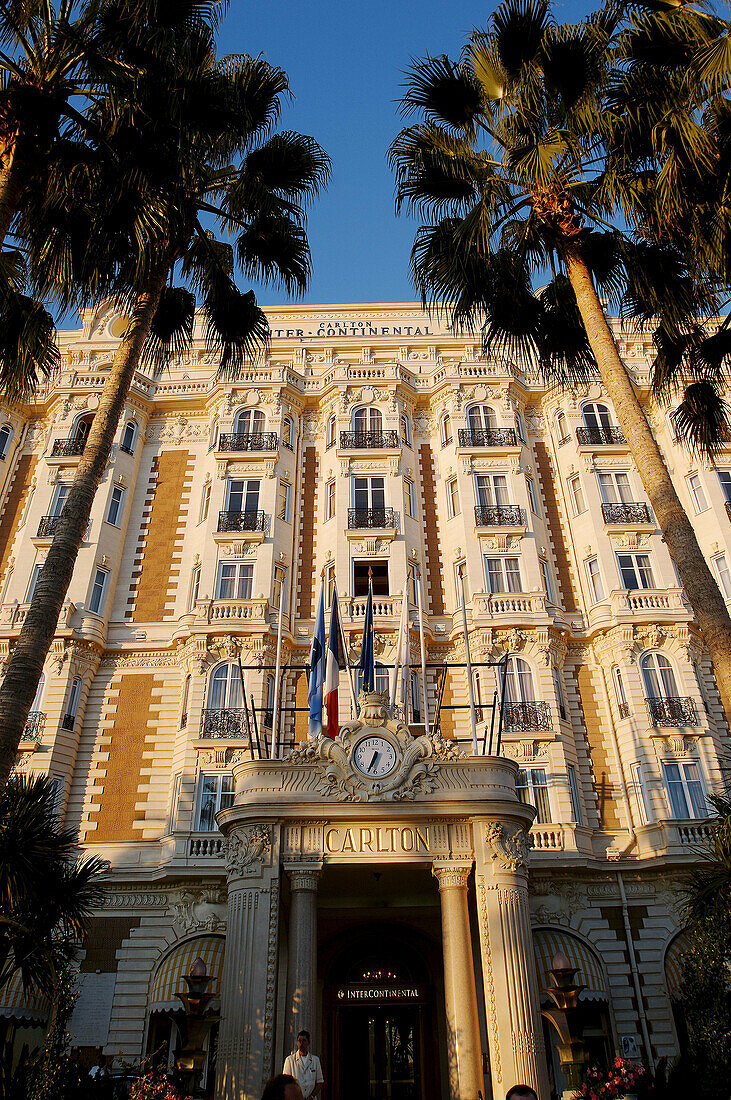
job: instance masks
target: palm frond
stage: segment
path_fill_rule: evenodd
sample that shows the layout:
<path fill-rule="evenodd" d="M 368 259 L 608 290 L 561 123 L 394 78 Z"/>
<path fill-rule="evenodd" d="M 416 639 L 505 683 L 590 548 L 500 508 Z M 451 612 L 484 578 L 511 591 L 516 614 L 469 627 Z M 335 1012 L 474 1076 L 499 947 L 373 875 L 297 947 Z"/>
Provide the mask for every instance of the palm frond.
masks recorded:
<path fill-rule="evenodd" d="M 520 75 L 522 68 L 534 59 L 541 45 L 544 33 L 551 22 L 548 0 L 507 0 L 497 8 L 492 17 L 491 28 L 501 66 L 511 79 L 515 79 Z"/>
<path fill-rule="evenodd" d="M 151 324 L 150 333 L 146 342 L 142 362 L 157 372 L 169 363 L 172 356 L 181 353 L 189 347 L 192 339 L 196 304 L 195 294 L 183 287 L 166 287 L 162 292 L 159 303 Z"/>
<path fill-rule="evenodd" d="M 712 380 L 699 380 L 688 385 L 685 390 L 683 399 L 672 415 L 673 422 L 678 436 L 682 439 L 691 452 L 712 456 L 724 442 L 731 438 L 731 407 L 724 397 L 721 388 Z"/>
<path fill-rule="evenodd" d="M 402 118 L 418 112 L 427 120 L 463 131 L 469 134 L 474 132 L 475 121 L 484 109 L 486 101 L 482 85 L 474 71 L 466 65 L 455 63 L 445 55 L 413 61 L 406 73 L 407 79 L 399 108 Z"/>
<path fill-rule="evenodd" d="M 331 160 L 314 138 L 289 131 L 283 131 L 272 136 L 263 144 L 247 154 L 241 174 L 246 177 L 249 184 L 302 204 L 314 198 L 328 182 L 331 172 Z"/>
<path fill-rule="evenodd" d="M 205 300 L 204 307 L 206 318 L 205 338 L 208 346 L 221 351 L 221 360 L 218 372 L 219 377 L 229 380 L 234 379 L 241 367 L 267 346 L 270 336 L 270 330 L 266 316 L 258 305 L 253 290 L 242 294 L 232 282 L 227 288 L 220 284 Z"/>
<path fill-rule="evenodd" d="M 38 302 L 6 285 L 0 293 L 0 391 L 9 402 L 26 400 L 41 380 L 49 377 L 58 366 L 59 358 L 54 321 L 49 312 Z"/>
<path fill-rule="evenodd" d="M 238 261 L 247 277 L 253 280 L 260 279 L 271 284 L 281 284 L 289 294 L 303 294 L 309 281 L 311 266 L 309 247 L 304 229 L 288 215 L 275 216 L 263 216 L 253 219 L 251 223 L 238 237 L 236 243 L 236 254 Z"/>

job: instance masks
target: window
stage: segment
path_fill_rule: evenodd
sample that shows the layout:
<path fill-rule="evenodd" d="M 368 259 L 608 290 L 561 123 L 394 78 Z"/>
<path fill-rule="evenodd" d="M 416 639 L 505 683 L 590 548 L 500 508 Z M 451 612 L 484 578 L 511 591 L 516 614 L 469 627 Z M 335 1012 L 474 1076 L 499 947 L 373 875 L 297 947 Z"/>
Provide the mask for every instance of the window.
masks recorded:
<path fill-rule="evenodd" d="M 577 516 L 583 513 L 586 509 L 586 505 L 579 475 L 573 475 L 568 480 L 569 493 L 571 497 L 574 515 Z"/>
<path fill-rule="evenodd" d="M 507 702 L 531 702 L 535 701 L 532 672 L 529 666 L 525 660 L 515 655 L 511 655 L 508 659 L 505 676 L 505 697 Z"/>
<path fill-rule="evenodd" d="M 567 772 L 570 796 L 574 820 L 577 825 L 583 825 L 583 819 L 579 789 L 575 766 L 573 765 L 567 765 Z"/>
<path fill-rule="evenodd" d="M 4 424 L 0 430 L 0 460 L 4 460 L 6 458 L 11 440 L 13 435 L 13 430 L 9 424 Z"/>
<path fill-rule="evenodd" d="M 277 513 L 277 518 L 286 522 L 290 522 L 291 485 L 284 481 L 280 481 L 278 490 Z"/>
<path fill-rule="evenodd" d="M 232 805 L 234 800 L 234 780 L 232 775 L 200 775 L 199 787 L 198 810 L 196 824 L 196 831 L 212 831 L 216 830 L 215 816 L 219 811 Z"/>
<path fill-rule="evenodd" d="M 210 500 L 211 494 L 211 482 L 207 481 L 204 485 L 202 490 L 199 514 L 199 522 L 203 522 L 206 521 L 209 513 Z"/>
<path fill-rule="evenodd" d="M 325 568 L 325 594 L 327 607 L 331 607 L 333 600 L 335 588 L 335 562 L 329 562 Z"/>
<path fill-rule="evenodd" d="M 292 417 L 287 416 L 283 419 L 282 428 L 282 442 L 284 446 L 291 450 L 293 449 L 293 437 L 294 431 Z"/>
<path fill-rule="evenodd" d="M 120 445 L 121 450 L 130 455 L 134 454 L 134 449 L 137 433 L 137 425 L 135 421 L 128 421 L 125 427 L 121 444 Z"/>
<path fill-rule="evenodd" d="M 597 602 L 603 599 L 605 594 L 600 570 L 597 557 L 593 557 L 585 560 L 585 566 L 591 595 L 593 602 Z"/>
<path fill-rule="evenodd" d="M 640 817 L 642 824 L 648 824 L 652 818 L 648 793 L 645 781 L 643 765 L 639 763 L 632 764 L 632 779 L 639 810 Z"/>
<path fill-rule="evenodd" d="M 559 669 L 554 666 L 552 670 L 554 686 L 556 696 L 559 715 L 562 719 L 566 720 L 567 716 L 565 697 L 563 686 Z"/>
<path fill-rule="evenodd" d="M 589 428 L 608 428 L 612 426 L 611 417 L 607 406 L 601 403 L 589 402 L 582 407 L 582 414 L 585 426 Z"/>
<path fill-rule="evenodd" d="M 662 768 L 672 816 L 680 819 L 708 817 L 707 801 L 696 763 L 662 762 Z"/>
<path fill-rule="evenodd" d="M 616 553 L 617 560 L 621 576 L 622 585 L 626 590 L 649 589 L 655 587 L 649 554 L 639 553 Z"/>
<path fill-rule="evenodd" d="M 405 506 L 407 516 L 415 519 L 415 489 L 414 482 L 408 478 L 404 478 L 404 484 Z"/>
<path fill-rule="evenodd" d="M 488 591 L 493 594 L 522 591 L 520 570 L 518 557 L 499 557 L 485 556 L 485 567 Z"/>
<path fill-rule="evenodd" d="M 226 511 L 233 513 L 242 513 L 257 512 L 259 507 L 260 480 L 235 480 L 228 480 L 226 500 Z"/>
<path fill-rule="evenodd" d="M 246 435 L 259 434 L 264 431 L 265 423 L 265 417 L 263 411 L 257 408 L 249 408 L 238 411 L 234 420 L 233 430 L 235 435 Z"/>
<path fill-rule="evenodd" d="M 413 605 L 417 605 L 419 601 L 417 588 L 418 586 L 418 565 L 412 561 L 407 564 L 407 596 Z"/>
<path fill-rule="evenodd" d="M 716 556 L 713 560 L 719 579 L 721 590 L 726 598 L 731 598 L 731 575 L 725 553 Z"/>
<path fill-rule="evenodd" d="M 240 670 L 237 662 L 229 661 L 218 665 L 212 672 L 209 683 L 208 698 L 208 709 L 216 711 L 242 709 L 243 705 L 242 679 Z"/>
<path fill-rule="evenodd" d="M 559 411 L 556 415 L 556 431 L 559 446 L 567 442 L 569 438 L 569 432 L 566 417 L 563 411 Z"/>
<path fill-rule="evenodd" d="M 331 519 L 335 514 L 335 502 L 336 484 L 333 478 L 326 483 L 325 498 L 325 520 Z"/>
<path fill-rule="evenodd" d="M 390 693 L 390 682 L 389 669 L 379 664 L 375 664 L 375 691 L 383 693 Z M 355 672 L 355 693 L 357 698 L 362 689 L 363 681 L 363 675 L 362 670 L 358 669 Z"/>
<path fill-rule="evenodd" d="M 326 447 L 329 448 L 336 444 L 336 420 L 335 416 L 331 416 L 327 421 L 326 432 Z"/>
<path fill-rule="evenodd" d="M 657 652 L 650 652 L 643 655 L 641 662 L 641 670 L 647 699 L 653 700 L 673 698 L 678 698 L 678 692 L 674 671 L 668 659 L 664 654 Z"/>
<path fill-rule="evenodd" d="M 27 593 L 26 602 L 29 603 L 32 601 L 39 575 L 43 565 L 43 563 L 36 563 L 33 568 Z"/>
<path fill-rule="evenodd" d="M 615 666 L 612 673 L 613 677 L 614 685 L 619 711 L 620 718 L 626 718 L 629 714 L 629 707 L 625 690 L 622 671 L 619 666 Z"/>
<path fill-rule="evenodd" d="M 602 502 L 606 504 L 632 503 L 632 494 L 628 474 L 624 472 L 611 472 L 604 471 L 596 473 Z"/>
<path fill-rule="evenodd" d="M 77 420 L 72 437 L 75 441 L 80 442 L 84 447 L 88 438 L 93 418 L 93 415 L 88 415 Z"/>
<path fill-rule="evenodd" d="M 468 427 L 472 430 L 484 431 L 496 428 L 497 424 L 496 416 L 494 411 L 491 407 L 483 405 L 474 405 L 469 408 L 467 417 Z"/>
<path fill-rule="evenodd" d="M 519 410 L 516 414 L 516 425 L 518 437 L 522 443 L 527 444 L 527 435 L 525 421 L 522 413 Z"/>
<path fill-rule="evenodd" d="M 383 510 L 385 506 L 385 479 L 381 477 L 353 477 L 353 507 L 357 510 Z"/>
<path fill-rule="evenodd" d="M 410 683 L 411 695 L 412 719 L 415 724 L 420 724 L 422 721 L 421 710 L 422 712 L 422 696 L 420 684 L 420 676 L 416 669 L 411 669 Z"/>
<path fill-rule="evenodd" d="M 369 579 L 368 574 L 369 566 L 372 571 L 372 587 L 374 596 L 382 596 L 390 594 L 387 562 L 373 561 L 353 562 L 353 596 L 358 597 L 367 596 Z"/>
<path fill-rule="evenodd" d="M 505 474 L 480 474 L 475 476 L 477 498 L 477 502 L 480 507 L 506 506 L 510 503 L 508 495 L 507 478 Z"/>
<path fill-rule="evenodd" d="M 544 768 L 525 768 L 518 770 L 516 778 L 516 791 L 521 802 L 534 806 L 537 810 L 536 823 L 549 823 L 551 819 L 546 772 Z"/>
<path fill-rule="evenodd" d="M 539 559 L 539 563 L 543 586 L 549 603 L 555 603 L 555 597 L 553 584 L 548 563 L 543 559 Z"/>
<path fill-rule="evenodd" d="M 526 483 L 530 505 L 531 512 L 536 515 L 540 515 L 538 500 L 534 480 L 530 477 L 526 477 Z"/>
<path fill-rule="evenodd" d="M 460 503 L 457 477 L 447 480 L 446 486 L 448 511 L 449 516 L 453 517 L 460 514 Z"/>
<path fill-rule="evenodd" d="M 465 599 L 468 603 L 470 598 L 467 569 L 465 560 L 454 564 L 456 599 L 457 608 L 462 606 L 462 592 L 464 588 Z"/>
<path fill-rule="evenodd" d="M 238 563 L 219 563 L 216 594 L 216 599 L 250 599 L 252 594 L 253 574 L 253 564 L 237 562 Z"/>
<path fill-rule="evenodd" d="M 382 432 L 382 415 L 380 409 L 370 406 L 366 407 L 361 407 L 355 410 L 353 420 L 353 426 L 356 433 L 378 432 Z"/>
<path fill-rule="evenodd" d="M 197 565 L 192 569 L 188 606 L 188 610 L 193 610 L 198 599 L 199 593 L 201 570 L 201 566 Z"/>
<path fill-rule="evenodd" d="M 442 447 L 449 445 L 452 441 L 452 435 L 451 418 L 449 413 L 445 413 L 442 417 L 440 424 L 440 429 L 441 443 Z"/>
<path fill-rule="evenodd" d="M 178 773 L 174 776 L 168 828 L 170 832 L 174 831 L 177 827 L 179 810 L 182 791 L 183 773 Z"/>
<path fill-rule="evenodd" d="M 717 471 L 719 481 L 727 503 L 731 503 L 731 471 Z"/>
<path fill-rule="evenodd" d="M 217 418 L 212 421 L 209 433 L 209 451 L 210 451 L 216 448 L 218 443 L 219 427 L 218 419 Z"/>
<path fill-rule="evenodd" d="M 107 522 L 115 526 L 120 526 L 121 515 L 125 493 L 124 489 L 116 485 L 112 491 L 107 516 Z"/>
<path fill-rule="evenodd" d="M 697 473 L 689 476 L 687 480 L 693 501 L 696 513 L 700 513 L 704 511 L 708 508 L 708 503 L 700 477 Z"/>
<path fill-rule="evenodd" d="M 101 614 L 104 602 L 109 575 L 109 571 L 102 569 L 97 569 L 95 575 L 89 603 L 89 610 L 94 613 Z"/>
<path fill-rule="evenodd" d="M 58 517 L 62 511 L 69 494 L 71 485 L 63 483 L 58 483 L 54 492 L 51 505 L 50 515 L 53 517 Z"/>
<path fill-rule="evenodd" d="M 187 675 L 184 682 L 183 697 L 180 724 L 181 729 L 185 727 L 187 723 L 188 712 L 191 681 L 191 676 Z"/>
<path fill-rule="evenodd" d="M 402 443 L 410 448 L 412 445 L 411 428 L 408 416 L 405 415 L 400 417 L 400 426 Z"/>
<path fill-rule="evenodd" d="M 286 607 L 286 579 L 287 571 L 285 567 L 281 566 L 275 566 L 273 578 L 273 593 L 272 602 L 274 607 L 278 609 L 284 596 L 284 604 L 283 611 Z"/>
<path fill-rule="evenodd" d="M 40 711 L 45 683 L 45 674 L 42 672 L 40 677 L 38 683 L 32 704 L 29 713 L 36 713 Z"/>
<path fill-rule="evenodd" d="M 77 713 L 81 687 L 81 679 L 77 677 L 72 680 L 70 687 L 65 713 L 62 722 L 62 728 L 69 730 L 73 730 Z"/>
<path fill-rule="evenodd" d="M 267 728 L 271 729 L 273 724 L 273 716 L 275 693 L 275 681 L 274 676 L 268 674 L 266 684 L 266 704 L 263 719 L 263 726 Z"/>

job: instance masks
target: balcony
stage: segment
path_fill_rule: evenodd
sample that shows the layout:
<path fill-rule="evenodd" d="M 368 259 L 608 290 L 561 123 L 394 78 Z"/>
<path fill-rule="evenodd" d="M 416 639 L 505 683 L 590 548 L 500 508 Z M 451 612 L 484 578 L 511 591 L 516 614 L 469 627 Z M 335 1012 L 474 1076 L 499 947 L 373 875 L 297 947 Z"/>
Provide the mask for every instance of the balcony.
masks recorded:
<path fill-rule="evenodd" d="M 237 533 L 263 533 L 265 529 L 265 513 L 259 509 L 244 511 L 219 511 L 218 532 Z"/>
<path fill-rule="evenodd" d="M 86 438 L 68 438 L 54 441 L 51 457 L 55 458 L 60 457 L 77 457 L 83 454 L 86 442 Z"/>
<path fill-rule="evenodd" d="M 378 529 L 395 529 L 395 514 L 393 508 L 348 508 L 348 530 Z"/>
<path fill-rule="evenodd" d="M 372 430 L 368 431 L 340 431 L 340 449 L 373 449 L 388 450 L 399 449 L 400 445 L 397 430 Z"/>
<path fill-rule="evenodd" d="M 467 428 L 458 430 L 459 447 L 518 447 L 517 438 L 515 429 L 509 428 L 492 428 L 486 429 Z"/>
<path fill-rule="evenodd" d="M 638 525 L 654 524 L 654 522 L 648 505 L 643 502 L 629 502 L 623 503 L 601 504 L 605 524 Z"/>
<path fill-rule="evenodd" d="M 698 725 L 694 699 L 687 697 L 672 697 L 663 699 L 648 699 L 647 704 L 652 724 L 656 727 L 682 727 Z"/>
<path fill-rule="evenodd" d="M 47 515 L 41 518 L 37 532 L 36 538 L 53 538 L 56 532 L 59 516 Z"/>
<path fill-rule="evenodd" d="M 61 726 L 64 730 L 73 731 L 75 726 L 76 718 L 75 714 L 65 713 L 62 721 Z"/>
<path fill-rule="evenodd" d="M 208 623 L 231 622 L 246 622 L 247 625 L 265 627 L 268 621 L 267 617 L 269 606 L 267 598 L 253 599 L 232 599 L 219 597 L 214 599 L 198 600 L 195 606 L 195 615 L 197 619 Z"/>
<path fill-rule="evenodd" d="M 274 451 L 278 449 L 278 437 L 276 433 L 270 432 L 258 433 L 229 433 L 220 435 L 217 449 L 221 452 Z"/>
<path fill-rule="evenodd" d="M 223 858 L 225 851 L 225 841 L 218 831 L 189 837 L 188 844 L 188 856 L 196 858 Z"/>
<path fill-rule="evenodd" d="M 21 737 L 21 742 L 35 742 L 39 741 L 44 731 L 46 720 L 46 713 L 39 711 L 31 711 L 28 715 Z"/>
<path fill-rule="evenodd" d="M 537 731 L 552 732 L 552 726 L 549 705 L 544 701 L 526 701 L 524 702 L 505 702 L 503 709 L 503 728 L 505 732 L 528 731 Z"/>
<path fill-rule="evenodd" d="M 616 427 L 578 427 L 576 433 L 578 446 L 626 446 L 626 440 L 620 428 Z"/>
<path fill-rule="evenodd" d="M 204 709 L 201 714 L 200 739 L 248 739 L 249 735 L 248 717 L 247 710 L 242 709 Z"/>
<path fill-rule="evenodd" d="M 476 505 L 475 510 L 475 522 L 478 527 L 524 527 L 523 511 L 521 507 L 513 505 L 493 506 Z"/>

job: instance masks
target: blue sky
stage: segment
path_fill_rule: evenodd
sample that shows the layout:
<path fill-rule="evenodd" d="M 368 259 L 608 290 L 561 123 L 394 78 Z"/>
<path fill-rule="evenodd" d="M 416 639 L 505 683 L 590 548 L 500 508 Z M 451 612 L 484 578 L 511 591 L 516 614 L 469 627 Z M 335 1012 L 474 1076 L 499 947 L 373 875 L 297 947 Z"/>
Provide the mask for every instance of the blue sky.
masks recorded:
<path fill-rule="evenodd" d="M 316 137 L 333 159 L 333 178 L 327 192 L 316 202 L 309 215 L 308 228 L 313 258 L 313 278 L 304 302 L 392 301 L 413 300 L 415 295 L 408 276 L 408 259 L 416 223 L 394 215 L 393 180 L 386 162 L 386 149 L 400 126 L 396 107 L 402 75 L 411 57 L 445 53 L 456 56 L 473 26 L 485 26 L 495 5 L 464 0 L 233 0 L 219 34 L 219 52 L 259 54 L 288 73 L 295 100 L 284 108 L 281 125 Z M 553 5 L 559 21 L 574 21 L 590 8 L 578 0 Z M 283 292 L 255 286 L 261 304 L 286 302 Z"/>

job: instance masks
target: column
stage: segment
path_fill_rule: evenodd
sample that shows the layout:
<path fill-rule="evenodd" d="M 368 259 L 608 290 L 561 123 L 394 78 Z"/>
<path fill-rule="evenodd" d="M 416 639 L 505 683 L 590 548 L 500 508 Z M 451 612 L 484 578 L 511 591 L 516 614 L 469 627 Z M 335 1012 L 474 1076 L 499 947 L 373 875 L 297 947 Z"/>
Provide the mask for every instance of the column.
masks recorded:
<path fill-rule="evenodd" d="M 287 989 L 288 1023 L 288 1050 L 295 1050 L 297 1033 L 304 1029 L 311 1033 L 314 1050 L 316 1046 L 314 1035 L 316 1018 L 317 948 L 317 889 L 321 866 L 312 864 L 305 866 L 289 865 L 285 867 L 290 883 L 291 894 L 289 928 L 289 943 Z"/>
<path fill-rule="evenodd" d="M 279 922 L 279 868 L 271 855 L 273 839 L 271 826 L 251 825 L 233 829 L 227 837 L 228 899 L 225 959 L 221 992 L 221 1019 L 217 1056 L 217 1100 L 259 1100 L 264 1083 L 273 1073 L 273 1042 Z"/>
<path fill-rule="evenodd" d="M 529 918 L 527 882 L 527 835 L 521 821 L 501 822 L 476 819 L 473 824 L 479 926 L 493 1090 L 495 1097 L 503 1096 L 514 1084 L 527 1084 L 536 1090 L 540 1100 L 549 1100 L 549 1088 L 533 944 Z"/>
<path fill-rule="evenodd" d="M 449 1066 L 450 1100 L 476 1100 L 484 1095 L 484 1085 L 474 969 L 467 902 L 467 881 L 472 864 L 436 861 L 433 866 L 433 872 L 438 881 L 441 907 L 448 1062 Z"/>

